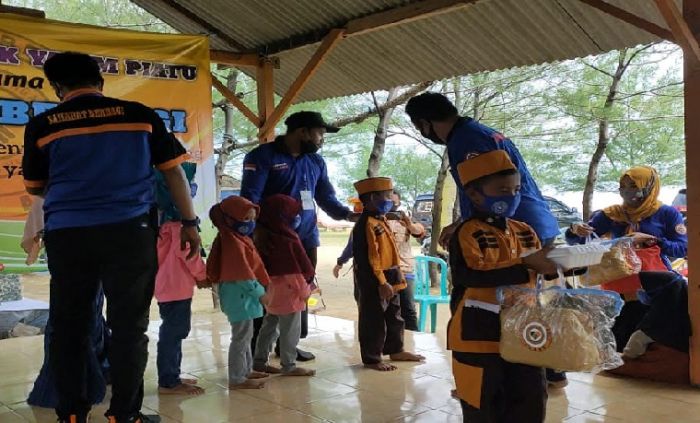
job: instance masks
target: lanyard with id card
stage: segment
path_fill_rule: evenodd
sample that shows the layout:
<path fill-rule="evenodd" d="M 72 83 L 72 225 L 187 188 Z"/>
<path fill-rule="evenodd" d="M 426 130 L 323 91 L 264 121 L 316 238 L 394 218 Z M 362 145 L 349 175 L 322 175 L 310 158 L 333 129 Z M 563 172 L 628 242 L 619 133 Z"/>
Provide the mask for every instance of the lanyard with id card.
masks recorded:
<path fill-rule="evenodd" d="M 315 210 L 315 203 L 311 191 L 307 190 L 302 190 L 304 191 L 300 191 L 300 193 L 302 204 L 303 210 Z"/>

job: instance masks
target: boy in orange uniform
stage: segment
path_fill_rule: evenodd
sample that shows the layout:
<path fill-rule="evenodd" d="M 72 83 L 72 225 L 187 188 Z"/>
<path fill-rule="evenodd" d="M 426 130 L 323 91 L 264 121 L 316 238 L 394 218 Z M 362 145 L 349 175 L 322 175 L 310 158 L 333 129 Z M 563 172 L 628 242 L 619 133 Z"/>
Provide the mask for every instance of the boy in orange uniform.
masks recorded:
<path fill-rule="evenodd" d="M 365 367 L 383 371 L 389 371 L 397 369 L 394 365 L 382 362 L 382 354 L 387 355 L 394 361 L 422 361 L 425 357 L 403 350 L 404 321 L 401 317 L 400 301 L 398 292 L 406 287 L 406 281 L 400 270 L 400 259 L 393 235 L 384 216 L 393 208 L 392 192 L 393 184 L 390 178 L 375 177 L 362 180 L 354 184 L 363 204 L 363 213 L 353 229 L 353 255 L 355 262 L 355 274 L 358 291 L 359 319 L 359 336 L 362 359 Z"/>
<path fill-rule="evenodd" d="M 545 257 L 550 248 L 542 249 L 537 235 L 529 225 L 510 219 L 520 203 L 520 175 L 505 151 L 493 150 L 467 160 L 458 165 L 460 181 L 473 209 L 470 218 L 463 222 L 451 239 L 450 254 L 453 288 L 451 306 L 453 315 L 448 326 L 448 347 L 453 353 L 453 372 L 465 422 L 508 422 L 531 423 L 544 421 L 547 396 L 544 369 L 504 361 L 499 354 L 500 329 L 499 306 L 496 296 L 498 286 L 519 285 L 534 287 L 536 273 L 557 274 L 556 265 Z"/>

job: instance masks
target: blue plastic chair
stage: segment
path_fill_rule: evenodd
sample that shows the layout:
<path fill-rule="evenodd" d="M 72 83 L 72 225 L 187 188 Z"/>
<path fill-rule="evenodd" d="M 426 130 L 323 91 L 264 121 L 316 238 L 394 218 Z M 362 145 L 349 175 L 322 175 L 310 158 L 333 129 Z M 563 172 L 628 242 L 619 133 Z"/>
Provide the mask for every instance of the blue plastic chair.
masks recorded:
<path fill-rule="evenodd" d="M 437 305 L 441 303 L 449 304 L 450 300 L 447 284 L 447 277 L 448 267 L 446 262 L 439 258 L 428 256 L 417 256 L 415 259 L 415 277 L 414 300 L 419 303 L 419 331 L 424 332 L 427 317 L 428 305 L 430 308 L 431 333 L 436 332 L 437 316 Z M 430 290 L 431 281 L 430 278 L 430 263 L 437 263 L 440 277 L 440 295 L 431 295 Z"/>

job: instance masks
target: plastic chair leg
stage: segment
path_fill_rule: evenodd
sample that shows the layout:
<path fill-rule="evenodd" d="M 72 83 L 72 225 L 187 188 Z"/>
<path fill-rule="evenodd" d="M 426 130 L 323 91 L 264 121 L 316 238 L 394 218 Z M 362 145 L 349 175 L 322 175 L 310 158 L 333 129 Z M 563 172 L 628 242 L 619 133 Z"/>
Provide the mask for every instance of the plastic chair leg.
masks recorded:
<path fill-rule="evenodd" d="M 427 315 L 427 305 L 429 305 L 425 302 L 421 301 L 420 303 L 419 301 L 420 306 L 419 317 L 418 328 L 420 332 L 425 332 L 425 326 Z"/>
<path fill-rule="evenodd" d="M 431 315 L 431 333 L 435 333 L 436 332 L 437 320 L 437 305 L 438 304 L 434 303 L 430 305 Z"/>

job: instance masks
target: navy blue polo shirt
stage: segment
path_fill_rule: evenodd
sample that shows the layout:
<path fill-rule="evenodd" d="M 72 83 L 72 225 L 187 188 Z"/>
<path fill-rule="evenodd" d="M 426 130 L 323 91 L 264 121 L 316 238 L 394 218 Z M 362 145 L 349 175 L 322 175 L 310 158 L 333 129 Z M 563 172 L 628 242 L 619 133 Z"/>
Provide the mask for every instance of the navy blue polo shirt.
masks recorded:
<path fill-rule="evenodd" d="M 188 158 L 186 151 L 175 137 L 168 132 L 162 120 L 153 110 L 142 104 L 106 97 L 96 90 L 77 90 L 67 96 L 61 104 L 31 119 L 25 129 L 23 172 L 26 187 L 47 188 L 44 206 L 46 230 L 50 230 L 115 223 L 130 219 L 148 212 L 155 202 L 154 165 L 163 170 L 177 166 Z"/>
<path fill-rule="evenodd" d="M 313 153 L 300 155 L 296 158 L 289 153 L 284 142 L 284 138 L 281 136 L 276 138 L 274 142 L 260 145 L 246 155 L 244 159 L 244 166 L 241 190 L 241 196 L 259 205 L 267 197 L 274 194 L 285 194 L 301 201 L 301 191 L 310 191 L 316 203 L 331 217 L 338 220 L 346 219 L 351 212 L 349 208 L 345 206 L 337 200 L 335 191 L 329 180 L 325 161 L 319 154 Z M 301 223 L 297 231 L 305 249 L 314 248 L 320 245 L 316 213 L 315 209 L 301 211 Z"/>

